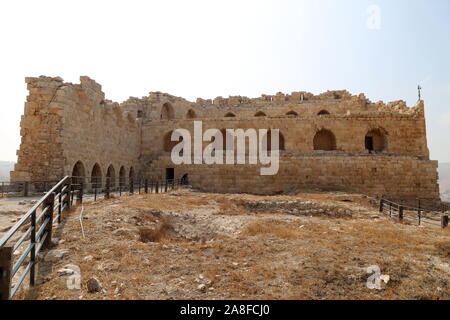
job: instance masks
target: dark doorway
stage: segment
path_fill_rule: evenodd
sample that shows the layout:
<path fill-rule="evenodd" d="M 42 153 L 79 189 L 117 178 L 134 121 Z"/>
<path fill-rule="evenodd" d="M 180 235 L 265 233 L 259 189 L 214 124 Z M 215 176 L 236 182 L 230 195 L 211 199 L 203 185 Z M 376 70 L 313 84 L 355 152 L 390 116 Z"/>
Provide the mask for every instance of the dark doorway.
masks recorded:
<path fill-rule="evenodd" d="M 370 151 L 373 151 L 374 150 L 373 141 L 373 137 L 370 136 L 366 136 L 365 139 L 365 148 Z"/>
<path fill-rule="evenodd" d="M 173 180 L 174 178 L 174 168 L 166 168 L 166 180 Z"/>

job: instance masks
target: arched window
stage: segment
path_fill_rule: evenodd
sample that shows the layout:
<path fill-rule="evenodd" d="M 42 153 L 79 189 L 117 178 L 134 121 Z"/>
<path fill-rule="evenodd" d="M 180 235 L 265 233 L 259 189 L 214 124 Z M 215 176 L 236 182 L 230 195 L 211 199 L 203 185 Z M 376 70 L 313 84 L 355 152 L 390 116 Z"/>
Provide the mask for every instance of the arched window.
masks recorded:
<path fill-rule="evenodd" d="M 237 116 L 233 113 L 231 112 L 227 112 L 229 113 L 225 114 L 225 117 L 235 117 Z"/>
<path fill-rule="evenodd" d="M 298 113 L 294 111 L 290 111 L 286 113 L 287 116 L 291 116 L 296 117 L 298 116 Z"/>
<path fill-rule="evenodd" d="M 256 117 L 266 117 L 267 116 L 264 112 L 260 111 L 256 113 L 255 116 Z"/>
<path fill-rule="evenodd" d="M 107 170 L 106 179 L 107 179 L 106 182 L 107 184 L 109 181 L 109 185 L 110 187 L 114 187 L 115 185 L 115 181 L 116 179 L 115 174 L 115 170 L 113 166 L 114 165 L 110 165 Z"/>
<path fill-rule="evenodd" d="M 91 184 L 93 188 L 100 188 L 102 185 L 102 173 L 100 165 L 97 162 L 93 167 L 91 174 Z"/>
<path fill-rule="evenodd" d="M 198 117 L 197 116 L 194 110 L 192 109 L 191 109 L 187 112 L 187 116 L 185 116 L 189 119 L 193 119 Z"/>
<path fill-rule="evenodd" d="M 314 137 L 313 142 L 314 146 L 314 150 L 320 150 L 327 151 L 336 150 L 336 140 L 334 134 L 329 130 L 323 129 L 319 131 L 318 131 Z"/>
<path fill-rule="evenodd" d="M 164 120 L 169 120 L 174 118 L 174 110 L 171 104 L 169 103 L 165 103 L 162 108 L 161 113 L 161 119 Z"/>
<path fill-rule="evenodd" d="M 366 134 L 365 139 L 365 148 L 371 152 L 373 151 L 378 152 L 383 151 L 386 147 L 386 139 L 385 137 L 386 135 L 383 129 L 372 129 Z"/>
<path fill-rule="evenodd" d="M 329 115 L 330 113 L 326 110 L 322 110 L 318 113 L 319 117 L 321 115 Z"/>
<path fill-rule="evenodd" d="M 81 161 L 77 161 L 73 168 L 72 173 L 72 183 L 75 184 L 85 183 L 85 177 L 84 179 L 85 175 L 86 177 L 85 168 L 82 162 Z"/>
<path fill-rule="evenodd" d="M 263 146 L 264 150 L 269 151 L 272 149 L 272 130 L 268 130 L 267 135 L 267 140 L 263 140 Z M 283 134 L 281 133 L 283 132 L 279 132 L 279 151 L 281 151 L 285 150 L 285 139 Z"/>
<path fill-rule="evenodd" d="M 119 182 L 120 186 L 125 186 L 126 184 L 126 172 L 124 167 L 123 165 L 120 169 L 119 174 Z"/>

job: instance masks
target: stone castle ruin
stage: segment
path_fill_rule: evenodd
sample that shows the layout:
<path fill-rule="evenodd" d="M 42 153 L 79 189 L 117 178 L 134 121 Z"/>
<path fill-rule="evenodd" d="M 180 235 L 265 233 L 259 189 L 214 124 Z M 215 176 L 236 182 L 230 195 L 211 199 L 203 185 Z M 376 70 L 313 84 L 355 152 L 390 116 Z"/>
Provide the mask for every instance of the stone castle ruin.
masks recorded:
<path fill-rule="evenodd" d="M 373 195 L 386 195 L 408 198 L 439 199 L 439 189 L 437 181 L 437 161 L 430 161 L 427 145 L 423 100 L 410 108 L 402 101 L 373 103 L 362 94 L 355 96 L 345 91 L 330 91 L 317 95 L 306 92 L 280 93 L 253 98 L 234 96 L 226 98 L 218 97 L 213 100 L 198 99 L 194 102 L 160 92 L 151 92 L 148 97 L 138 98 L 131 97 L 121 104 L 106 99 L 99 84 L 87 77 L 80 77 L 80 84 L 65 83 L 62 78 L 40 77 L 26 79 L 29 92 L 21 122 L 21 142 L 17 163 L 11 177 L 13 181 L 30 181 L 58 179 L 66 175 L 88 177 L 86 183 L 104 184 L 107 176 L 115 183 L 127 181 L 131 178 L 168 179 L 187 176 L 191 185 L 204 190 L 218 192 L 242 192 L 266 194 L 280 193 L 299 187 L 361 192 Z M 179 127 L 192 131 L 194 120 L 203 120 L 203 129 L 280 129 L 280 161 L 278 175 L 260 176 L 260 165 L 243 164 L 239 165 L 174 165 L 171 160 L 171 149 L 176 142 L 171 142 L 171 132 Z"/>

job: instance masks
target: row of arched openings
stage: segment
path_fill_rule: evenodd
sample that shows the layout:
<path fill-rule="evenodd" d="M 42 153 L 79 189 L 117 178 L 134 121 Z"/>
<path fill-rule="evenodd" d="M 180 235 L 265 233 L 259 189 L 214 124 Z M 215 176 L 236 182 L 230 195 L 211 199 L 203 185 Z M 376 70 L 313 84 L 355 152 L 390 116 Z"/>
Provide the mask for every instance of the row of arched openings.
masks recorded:
<path fill-rule="evenodd" d="M 165 103 L 162 108 L 161 111 L 160 119 L 163 120 L 169 120 L 174 119 L 175 116 L 173 106 L 169 103 Z M 197 114 L 196 113 L 193 109 L 189 109 L 186 115 L 187 120 L 188 119 L 193 119 L 197 118 Z M 292 110 L 291 110 L 284 115 L 292 117 L 296 117 L 300 114 Z M 259 111 L 253 116 L 258 117 L 265 117 L 268 115 L 262 111 Z M 233 117 L 236 117 L 236 114 L 232 112 L 228 112 L 223 116 L 227 118 Z M 321 116 L 322 115 L 329 115 L 330 113 L 326 110 L 322 110 L 317 113 L 317 115 Z"/>
<path fill-rule="evenodd" d="M 337 149 L 335 134 L 330 130 L 326 129 L 322 129 L 317 131 L 313 139 L 314 150 L 329 151 L 335 150 Z M 365 149 L 371 152 L 378 152 L 383 151 L 386 147 L 386 132 L 382 129 L 372 129 L 365 135 Z M 164 150 L 170 153 L 174 146 L 180 142 L 178 141 L 171 141 L 172 130 L 164 136 Z M 224 137 L 223 144 L 224 149 L 226 149 L 228 139 L 234 138 L 226 132 L 226 129 L 221 129 L 222 137 Z M 282 132 L 279 132 L 279 150 L 285 150 L 285 138 Z M 266 150 L 271 150 L 271 130 L 269 130 L 267 136 L 267 140 Z"/>
<path fill-rule="evenodd" d="M 80 161 L 77 161 L 72 170 L 73 183 L 85 183 L 90 182 L 93 188 L 101 188 L 103 181 L 103 176 L 101 168 L 99 164 L 95 163 L 91 171 L 91 177 L 86 177 L 86 173 L 84 164 Z M 116 172 L 114 166 L 110 165 L 107 169 L 105 179 L 109 179 L 110 187 L 115 187 L 117 182 L 116 177 Z M 120 185 L 125 185 L 127 176 L 125 167 L 121 166 L 118 177 Z M 132 166 L 128 173 L 128 179 L 134 178 L 134 170 Z"/>

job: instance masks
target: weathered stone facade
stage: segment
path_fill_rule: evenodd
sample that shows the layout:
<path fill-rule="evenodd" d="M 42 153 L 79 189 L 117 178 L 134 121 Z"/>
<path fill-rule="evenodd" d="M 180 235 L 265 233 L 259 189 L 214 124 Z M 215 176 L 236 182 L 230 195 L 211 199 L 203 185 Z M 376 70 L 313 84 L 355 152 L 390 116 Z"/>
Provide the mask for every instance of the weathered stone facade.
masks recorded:
<path fill-rule="evenodd" d="M 198 99 L 194 102 L 159 92 L 151 92 L 148 97 L 131 98 L 120 104 L 106 100 L 100 86 L 95 81 L 83 76 L 79 84 L 64 83 L 60 78 L 39 77 L 26 79 L 30 93 L 25 104 L 25 112 L 21 122 L 22 143 L 18 155 L 18 162 L 10 177 L 15 180 L 29 180 L 52 179 L 67 175 L 106 175 L 109 167 L 115 178 L 128 177 L 131 170 L 141 177 L 154 178 L 166 178 L 167 168 L 173 168 L 176 178 L 188 174 L 190 184 L 206 190 L 224 192 L 276 193 L 298 186 L 337 190 L 355 191 L 372 194 L 384 194 L 402 197 L 439 198 L 439 188 L 437 182 L 437 162 L 429 160 L 426 136 L 423 100 L 410 109 L 403 101 L 371 103 L 363 94 L 355 96 L 345 91 L 331 91 L 318 95 L 305 92 L 295 92 L 289 95 L 280 93 L 252 99 L 240 96 L 210 100 Z M 260 176 L 259 165 L 173 165 L 170 156 L 170 132 L 180 127 L 192 132 L 194 120 L 202 120 L 203 128 L 231 129 L 235 128 L 280 129 L 282 141 L 279 173 L 273 176 Z"/>

